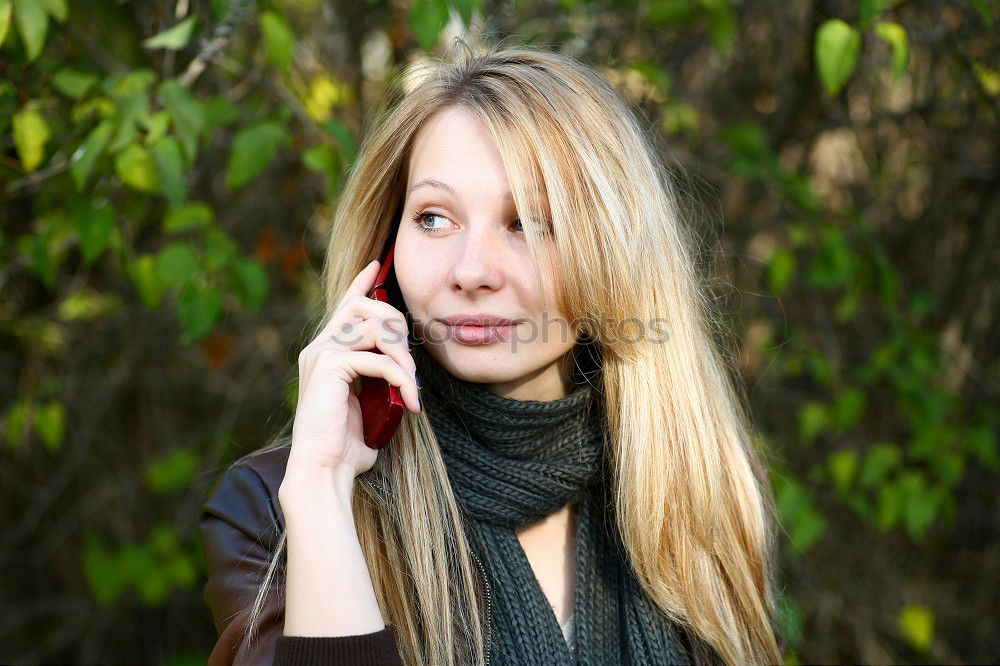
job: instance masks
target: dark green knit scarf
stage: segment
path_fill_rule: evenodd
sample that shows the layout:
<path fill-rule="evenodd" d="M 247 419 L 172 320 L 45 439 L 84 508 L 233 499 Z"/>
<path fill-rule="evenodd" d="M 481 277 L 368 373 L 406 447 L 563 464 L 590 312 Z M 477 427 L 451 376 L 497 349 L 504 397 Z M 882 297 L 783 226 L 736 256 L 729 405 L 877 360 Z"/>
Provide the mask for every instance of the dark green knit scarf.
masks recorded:
<path fill-rule="evenodd" d="M 642 590 L 627 560 L 613 525 L 604 454 L 604 421 L 597 389 L 589 383 L 575 383 L 567 397 L 547 402 L 511 400 L 491 393 L 481 384 L 462 381 L 446 371 L 421 345 L 412 349 L 422 384 L 421 400 L 440 444 L 454 492 L 465 515 L 466 535 L 487 572 L 491 595 L 490 666 L 591 664 L 600 666 L 690 664 L 685 632 L 664 616 Z M 554 612 L 542 590 L 513 529 L 535 523 L 571 502 L 579 502 L 575 592 L 575 654 L 570 652 Z"/>

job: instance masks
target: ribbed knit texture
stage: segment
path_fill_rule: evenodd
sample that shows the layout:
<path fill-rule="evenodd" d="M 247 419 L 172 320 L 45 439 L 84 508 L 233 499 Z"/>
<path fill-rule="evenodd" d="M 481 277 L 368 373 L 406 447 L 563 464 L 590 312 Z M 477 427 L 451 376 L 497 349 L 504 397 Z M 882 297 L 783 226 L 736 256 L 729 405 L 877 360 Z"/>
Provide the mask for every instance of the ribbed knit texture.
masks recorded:
<path fill-rule="evenodd" d="M 394 627 L 387 625 L 383 630 L 367 634 L 343 637 L 310 637 L 280 636 L 276 642 L 274 663 L 293 663 L 299 666 L 327 666 L 332 663 L 359 666 L 388 666 L 401 664 L 400 655 L 396 647 Z"/>
<path fill-rule="evenodd" d="M 472 547 L 486 568 L 492 597 L 490 666 L 590 664 L 604 666 L 623 664 L 663 665 L 691 663 L 678 630 L 644 593 L 627 561 L 613 524 L 604 450 L 604 419 L 597 389 L 588 383 L 574 383 L 569 395 L 553 401 L 521 401 L 494 395 L 481 384 L 460 380 L 449 373 L 420 345 L 412 350 L 422 384 L 421 401 L 438 439 L 454 491 L 464 513 L 466 533 Z M 533 572 L 514 530 L 534 523 L 573 502 L 578 503 L 578 521 L 574 613 L 575 655 L 568 647 L 555 614 Z"/>

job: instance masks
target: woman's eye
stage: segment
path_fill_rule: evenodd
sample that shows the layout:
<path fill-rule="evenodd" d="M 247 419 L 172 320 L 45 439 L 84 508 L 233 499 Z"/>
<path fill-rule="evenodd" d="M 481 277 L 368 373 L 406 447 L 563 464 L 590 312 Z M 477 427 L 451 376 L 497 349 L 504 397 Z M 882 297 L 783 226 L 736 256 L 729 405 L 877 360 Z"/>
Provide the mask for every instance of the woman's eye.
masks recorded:
<path fill-rule="evenodd" d="M 443 229 L 425 225 L 425 221 L 435 218 L 439 218 L 447 223 L 447 219 L 443 216 L 430 212 L 423 211 L 416 213 L 413 217 L 414 221 L 418 228 L 424 232 L 432 234 L 440 232 Z"/>
<path fill-rule="evenodd" d="M 516 219 L 513 223 L 519 226 L 520 226 L 519 232 L 523 234 L 524 230 L 523 225 L 520 219 Z"/>

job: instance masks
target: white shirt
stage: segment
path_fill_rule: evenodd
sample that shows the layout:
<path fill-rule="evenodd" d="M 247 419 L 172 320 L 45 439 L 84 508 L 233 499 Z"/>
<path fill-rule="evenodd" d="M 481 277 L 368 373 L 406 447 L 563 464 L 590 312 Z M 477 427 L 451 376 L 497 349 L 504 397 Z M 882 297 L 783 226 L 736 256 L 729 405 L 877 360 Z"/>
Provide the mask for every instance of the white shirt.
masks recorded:
<path fill-rule="evenodd" d="M 575 613 L 572 613 L 565 624 L 561 625 L 562 631 L 565 639 L 572 653 L 575 649 L 574 641 L 575 617 Z"/>

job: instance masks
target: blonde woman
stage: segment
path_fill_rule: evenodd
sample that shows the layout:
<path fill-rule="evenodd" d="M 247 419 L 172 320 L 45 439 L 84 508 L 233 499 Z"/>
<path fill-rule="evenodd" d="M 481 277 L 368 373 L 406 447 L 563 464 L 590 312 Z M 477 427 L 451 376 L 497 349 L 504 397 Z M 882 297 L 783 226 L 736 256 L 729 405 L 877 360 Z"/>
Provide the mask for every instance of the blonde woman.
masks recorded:
<path fill-rule="evenodd" d="M 221 635 L 209 663 L 344 664 L 749 664 L 781 662 L 782 654 L 774 623 L 772 554 L 775 525 L 767 476 L 752 444 L 747 417 L 712 335 L 706 293 L 669 177 L 640 123 L 610 85 L 581 62 L 541 47 L 458 42 L 445 57 L 403 80 L 366 138 L 337 204 L 323 274 L 325 316 L 299 358 L 299 396 L 290 431 L 230 466 L 204 506 L 200 530 L 210 574 L 204 593 Z M 408 410 L 385 449 L 365 446 L 356 388 L 361 376 L 381 378 L 398 388 Z M 385 252 L 393 245 L 395 298 L 383 303 L 368 297 Z"/>

